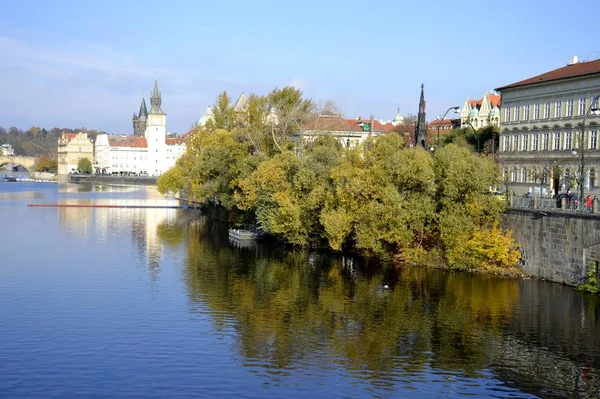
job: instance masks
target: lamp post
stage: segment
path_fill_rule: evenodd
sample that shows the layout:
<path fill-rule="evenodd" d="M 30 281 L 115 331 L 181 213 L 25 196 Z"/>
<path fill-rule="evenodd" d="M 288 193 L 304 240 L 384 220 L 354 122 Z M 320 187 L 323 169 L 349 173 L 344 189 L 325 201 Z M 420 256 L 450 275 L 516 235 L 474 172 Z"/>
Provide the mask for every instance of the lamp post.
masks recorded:
<path fill-rule="evenodd" d="M 448 108 L 442 117 L 437 127 L 437 146 L 439 146 L 440 140 L 440 124 L 443 123 L 444 120 L 449 111 L 454 110 L 455 113 L 458 113 L 461 107 L 455 106 L 453 107 Z"/>
<path fill-rule="evenodd" d="M 478 141 L 477 148 L 479 154 L 480 152 L 480 139 L 479 135 L 478 135 L 476 130 L 470 122 L 465 122 L 462 124 L 470 126 L 473 131 L 474 135 L 478 136 L 477 137 L 477 143 Z"/>
<path fill-rule="evenodd" d="M 595 95 L 592 99 L 591 103 L 587 111 L 584 116 L 582 123 L 580 142 L 580 159 L 581 163 L 580 168 L 580 194 L 579 203 L 582 204 L 584 200 L 584 179 L 585 175 L 584 170 L 584 150 L 585 128 L 585 123 L 587 118 L 589 114 L 593 112 L 595 114 L 599 110 L 597 102 L 600 97 L 600 95 Z"/>

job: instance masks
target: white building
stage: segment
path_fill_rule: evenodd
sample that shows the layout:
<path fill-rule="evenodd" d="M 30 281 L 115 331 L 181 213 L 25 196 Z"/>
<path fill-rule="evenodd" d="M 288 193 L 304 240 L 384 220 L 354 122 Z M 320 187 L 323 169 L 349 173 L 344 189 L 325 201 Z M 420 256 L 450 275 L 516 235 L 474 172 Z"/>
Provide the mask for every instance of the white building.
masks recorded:
<path fill-rule="evenodd" d="M 0 154 L 4 156 L 14 156 L 14 150 L 10 144 L 2 144 L 0 147 Z"/>
<path fill-rule="evenodd" d="M 592 102 L 600 93 L 600 60 L 580 62 L 574 56 L 566 66 L 514 83 L 495 89 L 502 93 L 503 111 L 501 116 L 500 149 L 500 160 L 505 181 L 509 182 L 517 195 L 526 192 L 533 186 L 541 185 L 556 194 L 561 191 L 579 189 L 582 174 L 585 193 L 600 194 L 598 178 L 600 171 L 600 144 L 598 138 L 600 130 L 600 117 L 590 111 L 598 107 L 598 101 Z M 583 148 L 585 157 L 581 157 Z"/>
<path fill-rule="evenodd" d="M 166 138 L 166 115 L 161 108 L 162 99 L 156 80 L 150 100 L 151 107 L 148 113 L 144 137 L 101 134 L 97 136 L 95 148 L 96 156 L 95 168 L 97 173 L 114 174 L 140 174 L 154 176 L 159 176 L 175 165 L 176 160 L 186 151 L 185 138 Z"/>

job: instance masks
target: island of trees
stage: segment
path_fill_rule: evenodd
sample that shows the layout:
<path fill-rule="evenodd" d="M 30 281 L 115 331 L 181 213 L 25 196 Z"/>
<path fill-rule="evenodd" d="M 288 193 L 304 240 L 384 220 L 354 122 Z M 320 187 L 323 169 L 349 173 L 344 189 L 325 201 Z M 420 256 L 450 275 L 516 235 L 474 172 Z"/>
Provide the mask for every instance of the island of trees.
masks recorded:
<path fill-rule="evenodd" d="M 219 95 L 213 108 L 214 122 L 195 129 L 190 135 L 187 150 L 174 167 L 159 178 L 158 187 L 162 193 L 184 190 L 191 200 L 226 210 L 231 223 L 254 223 L 267 232 L 283 241 L 300 246 L 326 248 L 336 251 L 353 250 L 363 255 L 408 264 L 424 264 L 467 270 L 515 273 L 520 253 L 510 234 L 498 226 L 506 205 L 490 193 L 489 187 L 498 184 L 498 168 L 492 158 L 474 152 L 465 140 L 455 140 L 431 152 L 408 145 L 400 134 L 392 133 L 369 139 L 355 148 L 342 147 L 331 135 L 321 134 L 302 138 L 297 134 L 307 125 L 318 126 L 318 120 L 332 105 L 317 106 L 294 88 L 286 87 L 264 95 L 249 95 L 247 112 L 237 114 L 226 91 Z"/>

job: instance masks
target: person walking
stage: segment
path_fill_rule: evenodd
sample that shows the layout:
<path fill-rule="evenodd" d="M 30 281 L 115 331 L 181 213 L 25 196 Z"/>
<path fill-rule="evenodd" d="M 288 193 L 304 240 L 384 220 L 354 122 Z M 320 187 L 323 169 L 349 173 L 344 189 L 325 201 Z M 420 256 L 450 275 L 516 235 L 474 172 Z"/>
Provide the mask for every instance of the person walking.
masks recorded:
<path fill-rule="evenodd" d="M 586 202 L 586 207 L 588 211 L 591 211 L 592 207 L 592 199 L 591 195 L 588 195 L 585 200 Z"/>

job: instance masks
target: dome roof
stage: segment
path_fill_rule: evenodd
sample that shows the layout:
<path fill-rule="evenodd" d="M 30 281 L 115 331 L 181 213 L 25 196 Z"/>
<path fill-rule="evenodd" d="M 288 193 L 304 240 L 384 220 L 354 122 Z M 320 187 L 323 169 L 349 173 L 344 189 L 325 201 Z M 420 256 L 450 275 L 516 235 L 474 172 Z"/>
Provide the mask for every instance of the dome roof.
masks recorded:
<path fill-rule="evenodd" d="M 205 126 L 208 121 L 214 121 L 214 115 L 211 107 L 207 107 L 205 114 L 200 118 L 199 122 L 198 122 L 201 127 Z"/>

